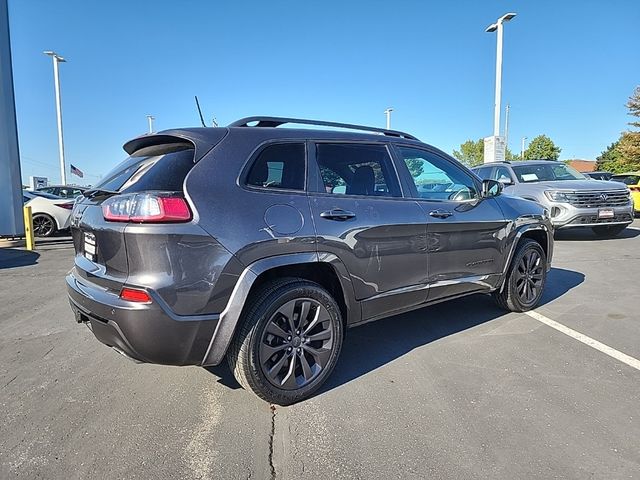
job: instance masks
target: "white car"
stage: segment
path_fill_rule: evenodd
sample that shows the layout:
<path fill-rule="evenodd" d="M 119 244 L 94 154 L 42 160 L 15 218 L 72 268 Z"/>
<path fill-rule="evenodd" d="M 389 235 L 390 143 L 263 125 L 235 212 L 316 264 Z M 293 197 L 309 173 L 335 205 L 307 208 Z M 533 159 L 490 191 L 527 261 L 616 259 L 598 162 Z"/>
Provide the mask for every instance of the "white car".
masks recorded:
<path fill-rule="evenodd" d="M 34 235 L 40 237 L 47 237 L 51 236 L 57 231 L 69 228 L 71 213 L 74 204 L 73 200 L 66 199 L 42 192 L 23 191 L 23 200 L 25 206 L 31 206 L 32 210 L 33 226 Z"/>

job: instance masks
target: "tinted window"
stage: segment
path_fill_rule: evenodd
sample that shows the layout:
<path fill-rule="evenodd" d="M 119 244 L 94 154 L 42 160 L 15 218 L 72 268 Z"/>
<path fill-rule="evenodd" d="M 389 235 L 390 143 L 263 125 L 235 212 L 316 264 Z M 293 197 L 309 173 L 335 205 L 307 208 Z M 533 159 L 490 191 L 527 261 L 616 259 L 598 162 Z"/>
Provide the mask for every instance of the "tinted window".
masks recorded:
<path fill-rule="evenodd" d="M 624 184 L 629 185 L 635 185 L 639 183 L 640 183 L 640 175 L 616 175 L 612 176 L 611 180 L 624 183 Z"/>
<path fill-rule="evenodd" d="M 268 146 L 262 150 L 252 165 L 247 178 L 247 185 L 266 188 L 298 190 L 304 190 L 305 172 L 305 145 L 302 143 L 288 143 L 286 144 L 277 144 Z"/>
<path fill-rule="evenodd" d="M 317 144 L 316 148 L 318 164 L 325 192 L 341 195 L 392 196 L 396 197 L 401 195 L 396 176 L 387 148 L 382 145 L 340 144 Z"/>
<path fill-rule="evenodd" d="M 433 153 L 417 149 L 405 147 L 399 147 L 399 151 L 405 163 L 417 190 L 419 198 L 433 200 L 448 200 L 461 201 L 479 197 L 472 177 L 452 163 Z"/>
<path fill-rule="evenodd" d="M 501 181 L 513 181 L 511 174 L 508 168 L 504 166 L 496 166 L 493 171 L 490 178 L 494 180 Z"/>
<path fill-rule="evenodd" d="M 30 194 L 36 196 L 45 198 L 50 199 L 60 199 L 61 197 L 49 193 L 38 191 L 30 191 Z"/>
<path fill-rule="evenodd" d="M 490 177 L 491 171 L 493 167 L 482 167 L 474 170 L 475 173 L 482 179 L 489 179 Z"/>
<path fill-rule="evenodd" d="M 193 166 L 194 153 L 193 149 L 184 149 L 179 151 L 151 156 L 131 156 L 117 166 L 105 176 L 104 180 L 97 184 L 94 188 L 124 192 L 137 192 L 149 190 L 181 191 L 184 180 L 187 174 Z"/>

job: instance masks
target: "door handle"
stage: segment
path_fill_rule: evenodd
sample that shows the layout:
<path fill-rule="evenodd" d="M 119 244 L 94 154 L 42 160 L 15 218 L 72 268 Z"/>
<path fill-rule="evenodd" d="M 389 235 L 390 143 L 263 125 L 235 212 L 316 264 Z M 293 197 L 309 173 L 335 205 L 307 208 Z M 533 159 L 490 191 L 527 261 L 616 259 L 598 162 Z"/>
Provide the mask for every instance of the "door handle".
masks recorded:
<path fill-rule="evenodd" d="M 355 213 L 341 209 L 333 209 L 320 213 L 320 217 L 325 219 L 341 221 L 347 220 L 355 217 L 356 215 Z"/>
<path fill-rule="evenodd" d="M 430 212 L 429 213 L 430 216 L 443 219 L 447 218 L 453 215 L 453 213 L 449 211 L 441 210 L 437 209 L 439 210 L 434 210 Z"/>

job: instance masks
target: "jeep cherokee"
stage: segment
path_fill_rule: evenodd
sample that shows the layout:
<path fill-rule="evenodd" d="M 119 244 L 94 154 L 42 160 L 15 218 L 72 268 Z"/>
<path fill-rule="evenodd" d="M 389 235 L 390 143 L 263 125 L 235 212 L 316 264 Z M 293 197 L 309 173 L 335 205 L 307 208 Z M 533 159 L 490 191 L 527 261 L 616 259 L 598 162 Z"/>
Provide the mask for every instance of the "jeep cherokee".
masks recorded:
<path fill-rule="evenodd" d="M 129 157 L 77 201 L 72 212 L 72 233 L 76 255 L 73 268 L 66 278 L 70 302 L 77 321 L 86 324 L 100 342 L 137 361 L 173 365 L 215 366 L 226 359 L 239 382 L 263 399 L 278 404 L 290 404 L 308 397 L 322 385 L 336 365 L 346 328 L 472 293 L 489 293 L 508 311 L 526 311 L 539 304 L 554 248 L 549 212 L 535 202 L 500 195 L 502 185 L 494 180 L 481 181 L 452 157 L 404 132 L 330 122 L 255 116 L 240 120 L 224 128 L 194 128 L 170 130 L 133 139 L 123 146 Z M 277 128 L 289 124 L 309 124 L 333 129 Z"/>

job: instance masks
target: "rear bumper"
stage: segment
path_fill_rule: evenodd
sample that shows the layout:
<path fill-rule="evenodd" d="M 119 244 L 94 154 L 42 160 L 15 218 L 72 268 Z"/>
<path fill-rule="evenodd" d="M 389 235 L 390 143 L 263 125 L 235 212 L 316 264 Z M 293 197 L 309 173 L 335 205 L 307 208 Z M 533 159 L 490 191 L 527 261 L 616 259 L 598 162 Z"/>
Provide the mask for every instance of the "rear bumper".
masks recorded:
<path fill-rule="evenodd" d="M 70 304 L 78 322 L 88 323 L 94 335 L 99 341 L 140 362 L 174 365 L 201 365 L 219 321 L 219 315 L 197 316 L 179 316 L 169 311 L 160 298 L 150 291 L 153 302 L 149 304 L 142 304 L 121 300 L 117 293 L 100 287 L 76 276 L 73 269 L 66 277 L 67 287 Z"/>

